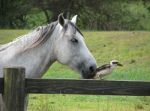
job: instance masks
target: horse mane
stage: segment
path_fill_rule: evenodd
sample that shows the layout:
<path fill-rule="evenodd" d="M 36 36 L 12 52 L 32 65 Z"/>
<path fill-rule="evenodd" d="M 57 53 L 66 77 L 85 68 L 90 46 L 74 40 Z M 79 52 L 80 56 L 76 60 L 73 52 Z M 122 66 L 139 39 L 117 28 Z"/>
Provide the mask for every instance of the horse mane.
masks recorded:
<path fill-rule="evenodd" d="M 36 41 L 34 41 L 34 42 L 30 47 L 30 48 L 38 46 L 40 44 L 42 44 L 46 42 L 51 36 L 58 22 L 53 22 L 51 23 L 46 26 L 38 27 L 36 30 L 36 31 L 40 31 L 39 38 L 38 36 Z"/>
<path fill-rule="evenodd" d="M 0 52 L 3 51 L 12 46 L 17 46 L 18 48 L 18 46 L 22 47 L 24 51 L 28 49 L 30 49 L 36 47 L 41 44 L 45 43 L 51 36 L 58 22 L 56 21 L 57 22 L 53 22 L 45 26 L 40 26 L 35 29 L 32 31 L 24 35 L 18 37 L 11 42 L 8 43 L 3 45 L 0 45 Z"/>

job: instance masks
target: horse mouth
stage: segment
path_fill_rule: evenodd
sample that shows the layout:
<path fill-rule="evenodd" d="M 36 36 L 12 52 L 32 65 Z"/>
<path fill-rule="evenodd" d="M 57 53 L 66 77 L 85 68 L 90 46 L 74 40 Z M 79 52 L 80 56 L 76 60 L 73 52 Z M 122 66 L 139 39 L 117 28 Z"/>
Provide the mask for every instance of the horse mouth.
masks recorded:
<path fill-rule="evenodd" d="M 94 78 L 96 74 L 95 72 L 90 73 L 86 71 L 82 70 L 82 78 L 85 79 L 94 79 Z"/>

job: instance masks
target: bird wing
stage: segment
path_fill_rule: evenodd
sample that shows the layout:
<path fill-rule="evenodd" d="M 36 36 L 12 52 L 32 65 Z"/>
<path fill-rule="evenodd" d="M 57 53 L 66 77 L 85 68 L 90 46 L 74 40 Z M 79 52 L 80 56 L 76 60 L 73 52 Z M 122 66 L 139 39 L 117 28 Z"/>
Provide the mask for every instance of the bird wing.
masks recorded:
<path fill-rule="evenodd" d="M 110 64 L 105 64 L 101 66 L 96 69 L 96 72 L 106 69 L 111 67 Z"/>

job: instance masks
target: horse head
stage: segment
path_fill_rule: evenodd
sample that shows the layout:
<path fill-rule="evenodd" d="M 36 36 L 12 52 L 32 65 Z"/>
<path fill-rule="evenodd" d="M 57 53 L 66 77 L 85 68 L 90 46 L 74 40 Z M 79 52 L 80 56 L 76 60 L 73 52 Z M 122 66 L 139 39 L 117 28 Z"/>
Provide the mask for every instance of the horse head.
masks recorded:
<path fill-rule="evenodd" d="M 71 20 L 65 19 L 64 18 L 62 14 L 61 13 L 58 17 L 58 23 L 59 31 L 58 29 L 56 33 L 59 33 L 60 30 L 60 33 L 58 39 L 56 40 L 55 49 L 56 60 L 61 63 L 67 65 L 73 69 L 81 74 L 83 78 L 88 79 L 92 78 L 96 75 L 94 73 L 96 69 L 96 62 L 94 58 L 87 47 L 85 43 L 83 35 L 77 27 L 76 24 L 77 19 L 77 15 L 74 16 Z"/>

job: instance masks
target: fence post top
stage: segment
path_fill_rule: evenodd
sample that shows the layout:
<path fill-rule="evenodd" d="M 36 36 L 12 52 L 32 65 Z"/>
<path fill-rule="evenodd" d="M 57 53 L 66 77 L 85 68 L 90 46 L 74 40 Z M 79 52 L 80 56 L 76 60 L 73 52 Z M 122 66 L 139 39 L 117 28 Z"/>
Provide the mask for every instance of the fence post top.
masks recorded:
<path fill-rule="evenodd" d="M 3 69 L 25 69 L 25 67 L 19 66 L 4 66 Z"/>

